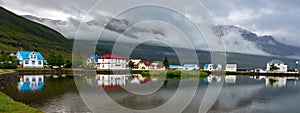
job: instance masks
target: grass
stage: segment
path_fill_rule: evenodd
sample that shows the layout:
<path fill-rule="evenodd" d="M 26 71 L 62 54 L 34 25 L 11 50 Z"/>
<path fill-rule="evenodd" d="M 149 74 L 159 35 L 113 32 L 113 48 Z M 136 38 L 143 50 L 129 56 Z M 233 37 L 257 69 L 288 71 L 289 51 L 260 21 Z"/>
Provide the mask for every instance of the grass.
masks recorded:
<path fill-rule="evenodd" d="M 0 92 L 0 113 L 42 113 L 42 111 L 37 110 L 19 102 L 17 102 L 12 99 L 6 95 L 4 93 Z"/>
<path fill-rule="evenodd" d="M 172 70 L 169 70 L 165 71 L 156 71 L 144 72 L 142 73 L 143 77 L 148 77 L 162 79 L 163 76 L 161 75 L 167 75 L 166 80 L 192 80 L 190 79 L 195 80 L 202 80 L 208 76 L 208 73 L 207 72 L 199 71 L 194 71 L 196 70 L 190 71 L 186 71 Z"/>
<path fill-rule="evenodd" d="M 16 72 L 12 69 L 0 69 L 0 75 L 3 74 Z"/>

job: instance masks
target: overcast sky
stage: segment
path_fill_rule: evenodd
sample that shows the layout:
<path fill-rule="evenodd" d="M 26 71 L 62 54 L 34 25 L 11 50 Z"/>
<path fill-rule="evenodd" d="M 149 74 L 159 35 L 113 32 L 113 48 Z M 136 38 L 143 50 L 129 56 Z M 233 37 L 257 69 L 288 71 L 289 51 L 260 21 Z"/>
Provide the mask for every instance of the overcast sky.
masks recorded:
<path fill-rule="evenodd" d="M 200 0 L 208 10 L 214 19 L 217 24 L 235 25 L 258 34 L 259 35 L 270 35 L 274 36 L 276 40 L 288 44 L 296 46 L 300 46 L 300 41 L 298 41 L 300 34 L 299 30 L 300 30 L 300 0 Z M 88 12 L 91 7 L 99 1 L 97 0 L 31 0 L 0 0 L 0 5 L 5 8 L 17 14 L 22 15 L 31 15 L 39 17 L 69 21 L 74 21 L 74 24 L 83 17 L 86 12 Z M 112 16 L 109 12 L 99 11 L 101 17 L 100 18 Z M 118 7 L 118 5 L 122 5 L 124 3 L 117 3 L 112 6 L 107 7 Z M 79 26 L 77 24 L 72 26 L 73 27 L 70 31 L 75 29 Z M 92 19 L 100 15 L 95 14 L 90 17 Z M 181 4 L 179 3 L 170 2 L 170 4 Z M 186 16 L 191 16 L 186 14 L 182 14 Z"/>

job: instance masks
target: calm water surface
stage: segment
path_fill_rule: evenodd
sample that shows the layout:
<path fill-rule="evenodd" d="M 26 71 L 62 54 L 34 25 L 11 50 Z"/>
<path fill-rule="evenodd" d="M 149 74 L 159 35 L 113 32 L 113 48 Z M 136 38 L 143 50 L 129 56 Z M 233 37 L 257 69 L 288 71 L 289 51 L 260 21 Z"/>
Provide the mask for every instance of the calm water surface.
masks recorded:
<path fill-rule="evenodd" d="M 211 76 L 200 81 L 195 95 L 192 101 L 189 105 L 183 112 L 189 113 L 198 112 L 199 107 L 208 85 L 213 82 L 215 83 L 224 81 L 221 93 L 209 112 L 214 113 L 232 112 L 237 113 L 280 113 L 284 112 L 291 113 L 295 113 L 300 112 L 299 104 L 300 100 L 300 88 L 298 78 L 286 77 L 243 76 L 236 76 L 232 75 L 224 77 Z M 33 75 L 20 75 L 19 80 L 14 83 L 9 84 L 8 86 L 1 90 L 15 100 L 22 102 L 28 105 L 46 112 L 91 112 L 81 99 L 76 87 L 73 76 Z M 153 85 L 153 87 L 162 83 L 162 87 L 152 94 L 148 95 L 138 95 L 130 93 L 121 87 L 130 88 L 137 84 L 134 78 L 128 75 L 113 75 L 109 76 L 105 75 L 88 76 L 81 76 L 79 77 L 87 87 L 94 89 L 103 89 L 108 94 L 110 98 L 121 106 L 132 109 L 139 110 L 144 110 L 157 107 L 167 102 L 175 93 L 180 81 L 172 80 L 168 81 L 152 80 L 147 80 L 137 85 L 148 84 Z M 183 88 L 189 89 L 189 84 L 195 82 L 195 80 L 185 80 L 182 82 L 187 83 Z M 111 79 L 109 81 L 105 79 Z"/>

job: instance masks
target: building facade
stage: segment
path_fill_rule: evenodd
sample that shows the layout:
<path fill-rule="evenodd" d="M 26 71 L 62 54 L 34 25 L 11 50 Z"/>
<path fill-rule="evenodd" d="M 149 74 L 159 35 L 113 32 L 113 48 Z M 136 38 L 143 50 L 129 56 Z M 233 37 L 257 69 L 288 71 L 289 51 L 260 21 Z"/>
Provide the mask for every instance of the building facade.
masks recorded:
<path fill-rule="evenodd" d="M 237 70 L 237 64 L 226 64 L 226 71 L 232 72 L 236 72 Z"/>
<path fill-rule="evenodd" d="M 266 71 L 269 72 L 287 72 L 288 66 L 284 64 L 285 63 L 279 60 L 271 60 L 271 61 L 267 63 L 267 67 Z M 278 69 L 272 69 L 272 66 L 274 66 Z"/>
<path fill-rule="evenodd" d="M 204 71 L 221 71 L 222 69 L 222 65 L 220 64 L 205 64 L 204 67 Z"/>
<path fill-rule="evenodd" d="M 18 51 L 16 55 L 17 60 L 19 64 L 20 65 L 24 68 L 43 68 L 44 64 L 44 58 L 40 52 L 36 52 L 22 51 Z"/>
<path fill-rule="evenodd" d="M 97 64 L 97 69 L 104 69 L 119 70 L 123 70 L 128 69 L 127 66 L 127 61 L 124 57 L 112 54 L 106 54 L 104 55 L 99 57 Z"/>

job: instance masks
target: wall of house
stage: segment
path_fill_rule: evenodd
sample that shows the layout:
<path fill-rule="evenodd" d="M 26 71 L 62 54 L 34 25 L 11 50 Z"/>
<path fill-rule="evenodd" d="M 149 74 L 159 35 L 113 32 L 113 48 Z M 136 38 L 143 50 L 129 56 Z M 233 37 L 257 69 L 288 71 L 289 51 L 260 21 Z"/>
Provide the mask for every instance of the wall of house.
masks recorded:
<path fill-rule="evenodd" d="M 99 59 L 97 65 L 97 69 L 127 69 L 127 67 L 126 60 L 122 59 Z"/>

